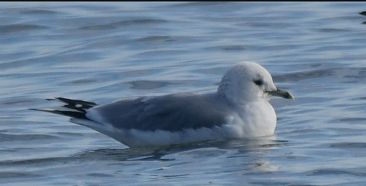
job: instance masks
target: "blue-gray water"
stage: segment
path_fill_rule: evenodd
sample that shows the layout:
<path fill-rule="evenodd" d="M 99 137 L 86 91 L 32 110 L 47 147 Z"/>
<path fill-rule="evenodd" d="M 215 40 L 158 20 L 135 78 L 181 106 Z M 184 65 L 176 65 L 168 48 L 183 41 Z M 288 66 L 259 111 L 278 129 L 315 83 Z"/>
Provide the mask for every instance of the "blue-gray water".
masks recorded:
<path fill-rule="evenodd" d="M 206 3 L 196 2 L 188 3 L 42 3 L 4 3 L 0 4 L 0 184 L 13 186 L 30 185 L 232 185 L 310 185 L 353 186 L 366 185 L 366 16 L 358 14 L 366 9 L 366 3 L 337 3 L 333 2 L 311 3 L 226 3 L 222 2 Z M 28 110 L 51 105 L 44 99 L 58 96 L 103 103 L 126 97 L 145 95 L 158 95 L 182 91 L 205 92 L 215 91 L 217 84 L 225 71 L 238 61 L 257 61 L 271 72 L 278 87 L 288 90 L 297 98 L 293 101 L 276 98 L 271 101 L 278 113 L 278 125 L 274 136 L 251 142 L 239 140 L 159 148 L 131 149 L 109 138 L 90 129 L 70 123 L 67 117 Z"/>

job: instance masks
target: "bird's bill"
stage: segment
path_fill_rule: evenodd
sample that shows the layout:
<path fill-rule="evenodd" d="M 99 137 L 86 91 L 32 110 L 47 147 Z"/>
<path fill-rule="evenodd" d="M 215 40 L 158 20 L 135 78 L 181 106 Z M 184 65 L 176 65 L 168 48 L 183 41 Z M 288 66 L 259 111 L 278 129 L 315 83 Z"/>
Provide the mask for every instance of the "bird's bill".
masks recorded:
<path fill-rule="evenodd" d="M 293 95 L 291 93 L 277 88 L 277 90 L 273 91 L 267 91 L 267 93 L 273 96 L 276 96 L 281 97 L 286 99 L 290 99 L 294 100 L 295 99 Z"/>

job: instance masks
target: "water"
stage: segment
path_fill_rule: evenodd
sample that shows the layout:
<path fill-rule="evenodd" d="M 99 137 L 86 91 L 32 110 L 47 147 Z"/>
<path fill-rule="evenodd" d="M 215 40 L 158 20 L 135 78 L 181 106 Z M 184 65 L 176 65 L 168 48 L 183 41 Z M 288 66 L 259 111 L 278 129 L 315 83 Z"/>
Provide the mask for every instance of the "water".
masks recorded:
<path fill-rule="evenodd" d="M 224 185 L 345 185 L 350 186 L 366 184 L 366 95 L 366 17 L 358 13 L 365 11 L 366 3 L 360 2 L 349 3 L 321 2 L 285 3 L 221 2 L 203 3 L 199 2 L 175 3 L 52 3 L 48 2 L 18 3 L 2 2 L 0 11 L 0 185 Z M 248 141 L 238 140 L 154 148 L 131 149 L 93 130 L 70 123 L 65 117 L 28 110 L 28 108 L 41 108 L 51 104 L 44 99 L 58 96 L 104 103 L 125 97 L 145 95 L 158 95 L 182 91 L 207 92 L 214 91 L 224 72 L 238 61 L 257 61 L 268 69 L 273 75 L 276 85 L 293 93 L 297 100 L 272 99 L 272 103 L 278 113 L 278 124 L 275 135 L 260 140 Z"/>

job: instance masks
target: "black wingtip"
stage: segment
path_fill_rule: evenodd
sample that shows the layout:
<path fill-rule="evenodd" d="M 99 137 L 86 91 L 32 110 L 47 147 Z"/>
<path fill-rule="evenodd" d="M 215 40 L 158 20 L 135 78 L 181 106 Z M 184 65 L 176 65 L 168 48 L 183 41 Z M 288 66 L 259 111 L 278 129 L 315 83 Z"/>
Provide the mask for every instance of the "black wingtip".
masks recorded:
<path fill-rule="evenodd" d="M 91 108 L 95 106 L 97 106 L 97 104 L 93 102 L 91 102 L 80 100 L 75 100 L 61 97 L 57 97 L 53 100 L 58 100 L 69 105 L 73 106 L 77 108 L 87 109 Z"/>
<path fill-rule="evenodd" d="M 91 108 L 97 105 L 96 103 L 79 100 L 68 99 L 68 98 L 57 97 L 53 99 L 45 99 L 48 101 L 54 101 L 56 100 L 61 102 L 65 104 L 61 107 L 57 108 L 43 108 L 39 109 L 35 108 L 31 108 L 28 110 L 40 111 L 47 112 L 55 114 L 63 115 L 75 118 L 86 119 L 86 110 Z"/>
<path fill-rule="evenodd" d="M 56 114 L 67 116 L 75 118 L 84 119 L 88 119 L 85 114 L 85 113 L 77 111 L 73 111 L 63 110 L 48 108 L 41 109 L 37 109 L 31 108 L 32 109 L 28 109 L 30 110 L 46 112 Z"/>

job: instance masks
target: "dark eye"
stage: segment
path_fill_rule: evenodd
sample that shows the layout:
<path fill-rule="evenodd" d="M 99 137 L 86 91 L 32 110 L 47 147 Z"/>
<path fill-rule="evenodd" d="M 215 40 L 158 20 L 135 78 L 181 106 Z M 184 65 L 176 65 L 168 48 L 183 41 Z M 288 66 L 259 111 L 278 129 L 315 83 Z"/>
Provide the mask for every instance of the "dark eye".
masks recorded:
<path fill-rule="evenodd" d="M 263 81 L 260 79 L 256 80 L 254 80 L 254 83 L 259 86 L 263 85 Z"/>

